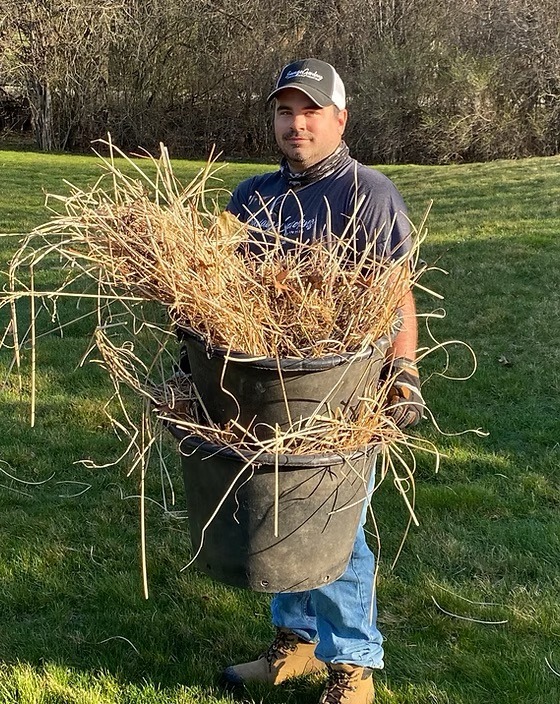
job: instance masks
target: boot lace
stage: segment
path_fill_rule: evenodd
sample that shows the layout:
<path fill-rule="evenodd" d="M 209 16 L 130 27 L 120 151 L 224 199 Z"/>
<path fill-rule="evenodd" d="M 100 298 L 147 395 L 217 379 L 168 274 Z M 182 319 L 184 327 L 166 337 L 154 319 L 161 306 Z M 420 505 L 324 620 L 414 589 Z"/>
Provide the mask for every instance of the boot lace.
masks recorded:
<path fill-rule="evenodd" d="M 351 685 L 351 673 L 334 670 L 329 670 L 329 675 L 324 694 L 319 704 L 339 704 L 347 693 L 355 691 L 356 687 Z"/>
<path fill-rule="evenodd" d="M 265 653 L 264 656 L 269 664 L 270 666 L 278 659 L 291 651 L 295 651 L 297 647 L 298 639 L 296 635 L 288 631 L 279 630 L 274 640 Z"/>

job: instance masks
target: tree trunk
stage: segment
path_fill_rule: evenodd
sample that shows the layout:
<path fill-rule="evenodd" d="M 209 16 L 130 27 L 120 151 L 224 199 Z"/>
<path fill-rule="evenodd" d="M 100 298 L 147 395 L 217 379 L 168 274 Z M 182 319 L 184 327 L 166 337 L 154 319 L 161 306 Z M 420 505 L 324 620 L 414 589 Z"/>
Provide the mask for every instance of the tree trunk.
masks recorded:
<path fill-rule="evenodd" d="M 32 80 L 30 100 L 33 116 L 33 127 L 38 147 L 43 151 L 52 152 L 54 147 L 53 140 L 53 120 L 50 88 L 47 80 L 43 81 L 36 78 Z"/>

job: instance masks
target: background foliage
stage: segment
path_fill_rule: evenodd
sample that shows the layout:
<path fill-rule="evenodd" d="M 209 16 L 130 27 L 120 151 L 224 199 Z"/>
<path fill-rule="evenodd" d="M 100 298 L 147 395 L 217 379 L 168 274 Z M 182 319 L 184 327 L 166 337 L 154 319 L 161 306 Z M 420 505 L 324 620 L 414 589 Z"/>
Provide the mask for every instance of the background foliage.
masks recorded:
<path fill-rule="evenodd" d="M 281 65 L 297 57 L 316 56 L 336 65 L 347 86 L 351 116 L 347 137 L 355 155 L 367 163 L 398 162 L 441 163 L 556 154 L 560 139 L 560 6 L 556 0 L 292 0 L 104 0 L 4 0 L 0 14 L 0 99 L 0 130 L 23 129 L 26 125 L 13 103 L 16 98 L 29 109 L 28 127 L 43 150 L 89 150 L 89 142 L 110 132 L 122 148 L 154 147 L 163 140 L 174 154 L 205 157 L 213 144 L 230 157 L 265 157 L 273 152 L 265 99 Z"/>

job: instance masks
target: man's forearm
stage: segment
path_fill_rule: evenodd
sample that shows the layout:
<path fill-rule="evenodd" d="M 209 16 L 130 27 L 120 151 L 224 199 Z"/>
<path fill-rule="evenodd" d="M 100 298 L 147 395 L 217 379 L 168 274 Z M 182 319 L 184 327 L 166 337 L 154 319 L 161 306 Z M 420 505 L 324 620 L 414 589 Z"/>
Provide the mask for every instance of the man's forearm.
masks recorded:
<path fill-rule="evenodd" d="M 402 316 L 402 324 L 400 329 L 387 356 L 387 359 L 405 358 L 415 362 L 418 339 L 418 332 L 416 314 L 416 308 L 413 294 L 410 289 L 404 296 L 401 303 L 400 308 Z"/>

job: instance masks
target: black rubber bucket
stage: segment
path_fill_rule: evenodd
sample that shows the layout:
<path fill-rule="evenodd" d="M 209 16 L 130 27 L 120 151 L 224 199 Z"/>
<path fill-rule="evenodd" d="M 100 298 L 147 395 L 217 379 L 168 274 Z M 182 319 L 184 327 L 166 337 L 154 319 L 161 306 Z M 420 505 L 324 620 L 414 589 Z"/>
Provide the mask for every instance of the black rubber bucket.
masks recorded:
<path fill-rule="evenodd" d="M 346 419 L 353 420 L 358 411 L 362 398 L 369 396 L 376 387 L 385 356 L 392 340 L 383 336 L 374 345 L 354 354 L 335 354 L 319 358 L 294 359 L 290 358 L 254 358 L 219 347 L 208 347 L 202 337 L 192 331 L 181 329 L 180 334 L 186 348 L 192 379 L 212 421 L 223 426 L 234 420 L 243 428 L 249 429 L 260 441 L 274 437 L 276 425 L 284 432 L 306 422 L 317 414 L 323 414 L 340 409 Z"/>
<path fill-rule="evenodd" d="M 348 564 L 360 519 L 376 452 L 375 448 L 346 455 L 253 455 L 206 442 L 172 426 L 171 431 L 180 442 L 180 446 L 194 562 L 200 570 L 220 582 L 261 592 L 283 592 L 304 591 L 328 584 L 342 575 Z"/>

